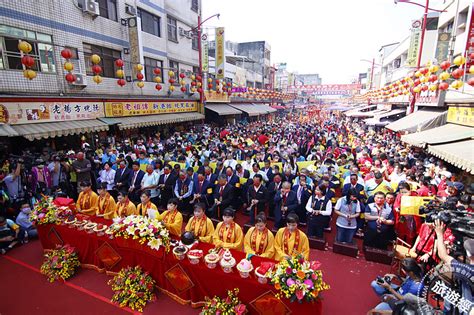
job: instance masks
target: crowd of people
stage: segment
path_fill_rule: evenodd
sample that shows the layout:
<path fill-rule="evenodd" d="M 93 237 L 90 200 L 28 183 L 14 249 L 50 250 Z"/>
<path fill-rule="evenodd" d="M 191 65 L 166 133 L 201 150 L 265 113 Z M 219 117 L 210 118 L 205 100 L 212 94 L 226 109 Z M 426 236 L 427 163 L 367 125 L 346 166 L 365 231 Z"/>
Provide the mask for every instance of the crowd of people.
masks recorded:
<path fill-rule="evenodd" d="M 386 249 L 396 237 L 408 244 L 407 254 L 413 257 L 417 263 L 439 262 L 433 224 L 424 223 L 422 217 L 403 213 L 402 196 L 434 197 L 453 208 L 471 211 L 472 186 L 464 185 L 444 162 L 419 150 L 408 148 L 399 140 L 399 136 L 389 131 L 375 132 L 363 124 L 332 114 L 324 113 L 304 120 L 293 116 L 249 123 L 240 123 L 224 127 L 202 124 L 167 134 L 156 133 L 152 137 L 119 140 L 114 138 L 96 149 L 85 143 L 81 147 L 56 152 L 46 145 L 41 152 L 41 157 L 28 161 L 28 153 L 22 158 L 5 157 L 0 173 L 0 233 L 5 235 L 0 241 L 3 252 L 35 235 L 35 231 L 26 218 L 32 207 L 31 200 L 46 195 L 69 197 L 75 200 L 77 213 L 108 218 L 136 214 L 162 219 L 173 235 L 180 236 L 183 230 L 192 232 L 202 241 L 279 260 L 297 254 L 309 255 L 308 238 L 322 238 L 334 219 L 337 231 L 336 242 L 351 243 L 356 235 L 364 237 L 364 246 Z M 246 234 L 234 220 L 236 213 L 247 215 L 252 226 Z M 448 228 L 443 239 L 448 243 L 454 240 Z M 210 218 L 221 221 L 215 228 Z M 418 268 L 412 273 L 418 277 Z"/>

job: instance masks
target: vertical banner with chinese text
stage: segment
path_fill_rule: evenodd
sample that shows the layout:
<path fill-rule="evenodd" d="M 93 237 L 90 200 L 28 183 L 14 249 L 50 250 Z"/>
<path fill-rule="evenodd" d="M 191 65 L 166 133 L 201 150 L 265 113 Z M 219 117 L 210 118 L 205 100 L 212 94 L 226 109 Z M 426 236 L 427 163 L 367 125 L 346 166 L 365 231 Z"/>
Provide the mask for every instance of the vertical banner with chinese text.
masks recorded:
<path fill-rule="evenodd" d="M 223 27 L 220 27 L 216 28 L 216 47 L 215 54 L 216 56 L 215 60 L 216 78 L 221 79 L 225 78 L 225 48 L 224 29 Z"/>
<path fill-rule="evenodd" d="M 201 51 L 202 59 L 202 72 L 207 73 L 209 70 L 209 48 L 208 35 L 206 34 L 202 34 L 201 39 L 201 45 L 202 53 Z"/>
<path fill-rule="evenodd" d="M 406 64 L 407 67 L 416 67 L 417 65 L 418 56 L 420 43 L 421 31 L 421 26 L 422 22 L 419 20 L 415 20 L 412 24 L 411 33 L 410 44 L 407 57 Z"/>

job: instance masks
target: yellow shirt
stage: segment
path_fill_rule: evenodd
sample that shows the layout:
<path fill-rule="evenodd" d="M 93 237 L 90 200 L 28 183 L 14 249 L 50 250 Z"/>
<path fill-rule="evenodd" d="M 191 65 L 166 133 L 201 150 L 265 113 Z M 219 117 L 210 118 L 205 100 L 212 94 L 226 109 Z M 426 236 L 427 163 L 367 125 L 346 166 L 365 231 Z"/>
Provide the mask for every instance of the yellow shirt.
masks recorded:
<path fill-rule="evenodd" d="M 138 214 L 136 206 L 132 202 L 128 200 L 127 202 L 123 203 L 117 203 L 117 209 L 115 213 L 115 216 L 118 217 L 126 217 L 132 215 L 136 215 Z"/>
<path fill-rule="evenodd" d="M 307 237 L 303 232 L 298 229 L 294 232 L 289 235 L 289 238 L 285 236 L 288 228 L 280 228 L 277 233 L 275 237 L 275 260 L 280 261 L 284 260 L 286 256 L 297 256 L 297 254 L 302 254 L 305 259 L 309 261 L 309 241 Z M 296 239 L 296 233 L 299 233 L 299 243 L 297 248 L 294 248 Z M 288 249 L 285 252 L 285 246 Z"/>
<path fill-rule="evenodd" d="M 269 258 L 273 258 L 275 253 L 274 240 L 274 236 L 270 230 L 266 229 L 262 232 L 258 231 L 255 227 L 251 227 L 247 232 L 245 236 L 244 243 L 244 249 L 246 253 L 250 254 L 254 254 L 263 257 Z M 262 245 L 263 252 L 260 254 L 255 253 L 260 249 Z M 265 244 L 261 245 L 264 232 L 266 235 L 263 241 Z M 255 241 L 253 242 L 252 240 L 255 236 Z"/>
<path fill-rule="evenodd" d="M 151 202 L 150 201 L 146 207 L 142 207 L 142 203 L 140 203 L 137 207 L 137 215 L 146 216 L 148 216 L 148 212 L 147 209 L 152 209 L 158 211 L 157 207 Z M 159 218 L 159 215 L 158 212 L 156 217 Z M 142 209 L 143 208 L 145 209 Z"/>
<path fill-rule="evenodd" d="M 177 236 L 181 236 L 182 227 L 183 219 L 182 215 L 179 211 L 175 210 L 172 212 L 168 210 L 167 210 L 162 213 L 162 214 L 158 216 L 158 219 L 162 221 L 171 234 Z"/>
<path fill-rule="evenodd" d="M 98 208 L 98 196 L 95 192 L 91 191 L 87 192 L 88 193 L 81 192 L 76 203 L 76 209 L 81 210 L 80 212 L 87 215 L 95 215 Z"/>
<path fill-rule="evenodd" d="M 238 224 L 234 222 L 234 228 L 232 229 L 231 225 L 225 226 L 223 222 L 219 222 L 214 232 L 213 237 L 213 242 L 216 247 L 221 247 L 225 248 L 241 250 L 242 246 L 243 237 L 243 233 L 241 228 Z M 222 233 L 222 237 L 219 236 L 220 233 Z M 233 233 L 230 236 L 229 233 Z"/>
<path fill-rule="evenodd" d="M 205 216 L 204 216 L 195 223 L 193 222 L 196 221 L 195 217 L 193 216 L 188 222 L 185 228 L 185 231 L 191 231 L 193 232 L 195 236 L 199 238 L 199 241 L 207 243 L 212 243 L 212 238 L 214 231 L 214 226 L 211 220 Z M 193 229 L 193 225 L 194 223 L 194 227 Z"/>
<path fill-rule="evenodd" d="M 115 215 L 116 203 L 113 197 L 108 194 L 108 192 L 104 198 L 98 197 L 98 206 L 97 208 L 96 215 L 100 215 L 99 214 L 103 215 L 105 219 L 111 219 L 116 216 Z"/>

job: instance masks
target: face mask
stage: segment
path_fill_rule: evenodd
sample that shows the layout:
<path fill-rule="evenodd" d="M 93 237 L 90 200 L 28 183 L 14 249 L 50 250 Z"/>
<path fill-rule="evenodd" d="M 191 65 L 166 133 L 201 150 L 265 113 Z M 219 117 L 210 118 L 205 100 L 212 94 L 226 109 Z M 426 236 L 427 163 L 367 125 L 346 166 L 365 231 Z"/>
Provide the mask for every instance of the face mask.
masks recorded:
<path fill-rule="evenodd" d="M 148 174 L 152 174 L 153 172 L 153 170 L 147 170 L 147 171 Z"/>
<path fill-rule="evenodd" d="M 21 211 L 25 214 L 29 214 L 31 212 L 31 208 L 27 207 L 29 208 L 23 208 Z"/>

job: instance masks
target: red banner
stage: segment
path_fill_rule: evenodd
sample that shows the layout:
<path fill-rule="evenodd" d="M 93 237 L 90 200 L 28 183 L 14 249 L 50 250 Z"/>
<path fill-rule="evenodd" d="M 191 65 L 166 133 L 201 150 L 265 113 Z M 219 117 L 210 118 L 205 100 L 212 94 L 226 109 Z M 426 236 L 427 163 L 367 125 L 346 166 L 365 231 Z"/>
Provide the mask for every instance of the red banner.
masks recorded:
<path fill-rule="evenodd" d="M 474 17 L 473 19 L 474 13 L 474 4 L 472 5 L 471 20 L 469 26 L 466 44 L 467 57 L 468 56 L 472 53 L 474 53 Z M 474 65 L 474 60 L 470 60 L 470 58 L 467 58 L 466 70 L 470 68 L 470 66 Z"/>

